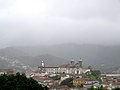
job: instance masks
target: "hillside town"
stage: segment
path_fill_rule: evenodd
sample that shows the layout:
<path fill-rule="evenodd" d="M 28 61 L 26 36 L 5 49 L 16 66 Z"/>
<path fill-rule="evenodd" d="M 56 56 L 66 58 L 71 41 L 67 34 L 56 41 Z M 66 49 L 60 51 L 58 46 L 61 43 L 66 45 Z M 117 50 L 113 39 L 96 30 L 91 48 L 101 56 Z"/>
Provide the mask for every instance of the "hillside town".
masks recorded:
<path fill-rule="evenodd" d="M 88 66 L 87 68 L 84 68 L 82 64 L 83 63 L 82 59 L 76 61 L 73 59 L 68 63 L 57 66 L 46 66 L 45 62 L 43 61 L 42 60 L 40 66 L 36 67 L 38 68 L 33 71 L 29 71 L 23 72 L 20 73 L 25 73 L 26 77 L 28 78 L 32 78 L 38 82 L 38 83 L 44 85 L 42 86 L 46 86 L 51 90 L 79 90 L 81 87 L 84 90 L 86 90 L 92 87 L 96 88 L 103 87 L 109 90 L 111 90 L 115 88 L 120 88 L 120 75 L 119 73 L 115 73 L 103 74 L 98 70 L 92 69 L 92 66 Z M 17 73 L 14 70 L 10 69 L 0 69 L 0 74 L 12 74 Z"/>

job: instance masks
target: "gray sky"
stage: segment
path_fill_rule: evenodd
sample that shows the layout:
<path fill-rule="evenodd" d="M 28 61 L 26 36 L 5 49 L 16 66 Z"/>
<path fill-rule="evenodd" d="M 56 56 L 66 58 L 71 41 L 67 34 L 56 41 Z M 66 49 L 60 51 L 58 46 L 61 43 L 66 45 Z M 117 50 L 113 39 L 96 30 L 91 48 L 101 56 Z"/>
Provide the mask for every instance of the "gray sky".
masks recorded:
<path fill-rule="evenodd" d="M 77 43 L 81 44 L 85 43 L 96 44 L 120 44 L 120 0 L 0 0 L 0 46 L 19 45 L 37 45 L 50 44 L 71 43 Z"/>

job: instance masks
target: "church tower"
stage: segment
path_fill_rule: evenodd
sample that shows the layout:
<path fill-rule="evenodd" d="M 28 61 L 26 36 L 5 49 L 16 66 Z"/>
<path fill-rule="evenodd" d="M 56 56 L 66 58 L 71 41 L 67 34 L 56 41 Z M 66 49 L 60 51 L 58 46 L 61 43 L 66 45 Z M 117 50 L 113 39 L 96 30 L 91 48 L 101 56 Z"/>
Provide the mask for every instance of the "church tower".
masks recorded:
<path fill-rule="evenodd" d="M 80 68 L 82 68 L 82 62 L 83 62 L 81 58 L 80 58 L 78 62 Z"/>
<path fill-rule="evenodd" d="M 45 66 L 44 61 L 41 62 L 41 63 L 42 68 L 43 67 Z"/>

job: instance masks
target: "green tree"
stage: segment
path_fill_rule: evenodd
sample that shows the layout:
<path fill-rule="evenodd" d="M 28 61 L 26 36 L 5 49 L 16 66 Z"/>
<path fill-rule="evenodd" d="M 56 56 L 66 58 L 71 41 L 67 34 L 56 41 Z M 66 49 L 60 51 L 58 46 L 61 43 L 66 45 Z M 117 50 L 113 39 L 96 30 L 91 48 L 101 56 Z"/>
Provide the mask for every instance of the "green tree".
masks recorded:
<path fill-rule="evenodd" d="M 100 70 L 92 70 L 91 73 L 91 75 L 96 76 L 100 76 L 101 74 Z"/>
<path fill-rule="evenodd" d="M 99 80 L 101 83 L 100 75 L 101 77 L 101 73 L 100 70 L 93 70 L 92 69 L 90 78 L 93 80 Z"/>
<path fill-rule="evenodd" d="M 120 90 L 120 88 L 114 88 L 116 89 L 111 89 L 114 90 Z"/>
<path fill-rule="evenodd" d="M 0 90 L 48 90 L 48 88 L 47 87 L 43 87 L 40 83 L 39 85 L 38 82 L 31 78 L 27 78 L 24 74 L 17 73 L 15 74 L 8 75 L 6 74 L 0 75 Z"/>
<path fill-rule="evenodd" d="M 95 90 L 93 86 L 92 85 L 89 89 L 88 87 L 88 90 Z"/>

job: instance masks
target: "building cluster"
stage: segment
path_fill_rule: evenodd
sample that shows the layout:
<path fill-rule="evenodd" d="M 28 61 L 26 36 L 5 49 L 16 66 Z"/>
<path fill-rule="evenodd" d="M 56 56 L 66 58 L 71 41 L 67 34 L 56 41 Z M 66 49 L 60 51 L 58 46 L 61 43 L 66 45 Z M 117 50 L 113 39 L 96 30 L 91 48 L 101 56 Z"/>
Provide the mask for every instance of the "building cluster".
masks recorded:
<path fill-rule="evenodd" d="M 98 83 L 97 81 L 92 81 L 88 78 L 84 78 L 83 79 L 82 74 L 86 75 L 84 74 L 90 74 L 91 69 L 87 68 L 83 68 L 82 62 L 83 63 L 82 59 L 78 60 L 80 61 L 75 61 L 72 59 L 69 63 L 57 66 L 45 66 L 45 65 L 44 61 L 41 61 L 41 66 L 37 67 L 39 68 L 38 71 L 40 75 L 41 76 L 38 76 L 34 75 L 33 78 L 38 81 L 38 82 L 46 85 L 50 87 L 51 90 L 55 89 L 55 90 L 59 88 L 59 90 L 65 90 L 63 89 L 67 90 L 72 89 L 78 88 L 76 87 L 84 83 L 86 83 L 86 85 L 89 84 Z M 70 85 L 72 87 L 69 87 L 69 85 L 62 85 L 62 82 L 63 84 L 65 80 L 69 80 L 67 81 L 71 80 L 70 83 L 71 81 Z M 90 87 L 89 85 L 86 87 Z M 69 83 L 68 81 L 67 83 Z"/>
<path fill-rule="evenodd" d="M 7 69 L 3 68 L 5 69 L 0 69 L 0 75 L 5 74 L 13 74 L 14 72 L 15 71 L 11 69 Z"/>
<path fill-rule="evenodd" d="M 104 85 L 102 86 L 110 89 L 115 88 L 120 88 L 120 74 L 103 74 L 102 73 L 101 78 L 102 83 L 100 84 Z"/>
<path fill-rule="evenodd" d="M 41 62 L 41 66 L 39 66 L 39 74 L 42 76 L 35 76 L 34 74 L 33 78 L 38 81 L 38 82 L 46 85 L 50 87 L 51 90 L 58 90 L 56 89 L 63 90 L 77 90 L 77 89 L 82 87 L 85 90 L 91 87 L 91 86 L 95 86 L 93 87 L 96 88 L 103 86 L 105 88 L 110 90 L 114 88 L 120 88 L 120 74 L 105 74 L 100 76 L 100 80 L 94 79 L 91 78 L 92 74 L 91 76 L 91 68 L 83 68 L 82 62 L 81 58 L 80 60 L 76 62 L 73 60 L 72 59 L 69 63 L 57 66 L 45 66 L 45 65 L 44 61 Z M 67 82 L 67 85 L 63 83 Z"/>
<path fill-rule="evenodd" d="M 41 66 L 39 66 L 39 72 L 42 73 L 51 73 L 49 74 L 55 73 L 53 74 L 57 73 L 62 74 L 62 73 L 69 74 L 80 74 L 88 72 L 90 72 L 90 69 L 86 68 L 83 68 L 82 65 L 82 60 L 81 59 L 77 62 L 76 62 L 73 60 L 70 61 L 70 63 L 61 65 L 59 66 L 48 66 L 50 67 L 46 66 L 45 65 L 43 61 L 41 62 Z"/>
<path fill-rule="evenodd" d="M 25 72 L 25 74 L 28 78 L 32 77 L 31 78 L 35 79 L 38 83 L 43 85 L 44 86 L 48 86 L 50 90 L 77 90 L 81 88 L 84 90 L 86 90 L 92 86 L 94 86 L 94 88 L 97 88 L 102 86 L 107 89 L 110 90 L 112 90 L 114 88 L 120 88 L 120 74 L 100 74 L 102 75 L 98 77 L 101 79 L 95 79 L 93 75 L 92 76 L 92 72 L 91 68 L 84 68 L 82 64 L 83 61 L 80 59 L 79 61 L 75 61 L 72 59 L 69 63 L 57 66 L 45 66 L 45 65 L 44 61 L 41 61 L 41 65 L 36 69 L 33 71 Z M 5 74 L 3 73 L 10 74 L 14 74 L 15 72 L 11 69 L 0 69 L 0 74 Z"/>

